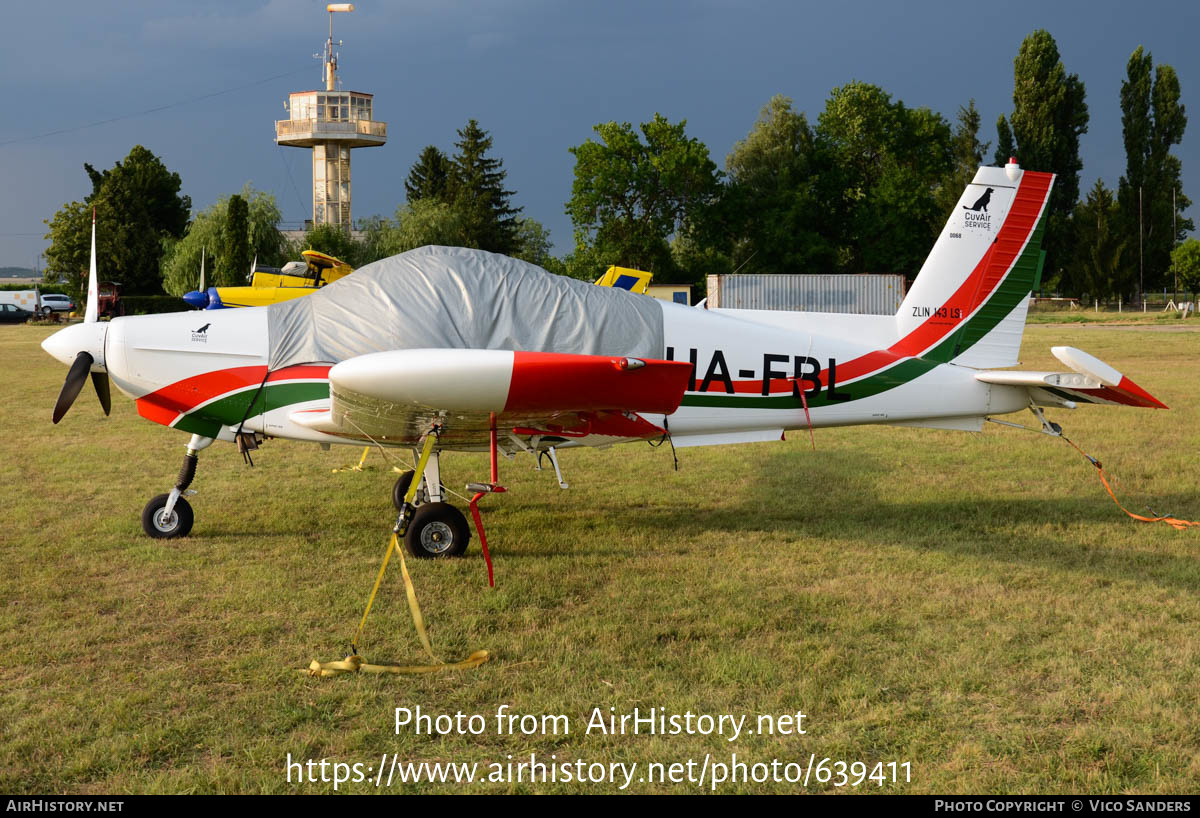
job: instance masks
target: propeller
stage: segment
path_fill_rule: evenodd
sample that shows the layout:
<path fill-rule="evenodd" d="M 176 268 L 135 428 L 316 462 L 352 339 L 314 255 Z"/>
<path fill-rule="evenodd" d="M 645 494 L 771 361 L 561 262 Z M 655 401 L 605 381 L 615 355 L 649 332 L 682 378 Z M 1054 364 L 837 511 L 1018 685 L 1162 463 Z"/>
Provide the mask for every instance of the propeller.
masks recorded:
<path fill-rule="evenodd" d="M 84 350 L 77 355 L 68 372 L 53 411 L 53 423 L 57 424 L 67 412 L 78 396 L 94 362 L 93 356 Z M 91 376 L 105 414 L 109 414 L 111 403 L 107 373 L 93 372 Z"/>
<path fill-rule="evenodd" d="M 91 374 L 91 379 L 102 408 L 106 416 L 110 415 L 111 405 L 111 396 L 108 376 L 107 372 L 99 372 L 93 371 Z"/>
<path fill-rule="evenodd" d="M 94 210 L 93 215 L 91 255 L 88 289 L 88 300 L 83 323 L 67 327 L 43 341 L 43 348 L 64 363 L 70 361 L 70 367 L 54 408 L 52 418 L 55 425 L 61 420 L 76 400 L 89 374 L 103 410 L 107 416 L 111 408 L 111 395 L 108 375 L 104 367 L 104 344 L 107 326 L 98 322 L 98 297 Z M 70 355 L 75 352 L 73 361 Z"/>

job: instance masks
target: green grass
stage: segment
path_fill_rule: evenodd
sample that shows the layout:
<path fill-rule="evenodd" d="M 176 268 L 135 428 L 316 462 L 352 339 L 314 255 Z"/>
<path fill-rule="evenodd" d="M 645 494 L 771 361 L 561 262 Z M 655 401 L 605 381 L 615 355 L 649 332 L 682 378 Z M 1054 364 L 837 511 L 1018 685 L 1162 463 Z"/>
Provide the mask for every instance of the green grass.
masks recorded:
<path fill-rule="evenodd" d="M 1177 311 L 1164 312 L 1161 305 L 1151 306 L 1145 311 L 1127 306 L 1123 311 L 1107 308 L 1099 310 L 1084 306 L 1077 309 L 1064 308 L 1057 305 L 1034 305 L 1028 315 L 1028 324 L 1088 324 L 1101 323 L 1167 325 L 1190 327 L 1200 325 L 1194 312 L 1186 319 Z"/>
<path fill-rule="evenodd" d="M 815 454 L 801 431 L 784 443 L 683 450 L 674 474 L 669 450 L 636 445 L 562 454 L 569 492 L 522 456 L 500 467 L 510 493 L 484 500 L 498 586 L 489 590 L 476 542 L 463 561 L 409 563 L 436 648 L 448 660 L 486 647 L 495 659 L 472 672 L 423 676 L 313 679 L 297 672 L 313 658 L 340 659 L 358 621 L 392 522 L 389 473 L 377 452 L 367 473 L 330 473 L 360 452 L 269 441 L 248 469 L 229 445 L 218 444 L 201 455 L 194 536 L 177 542 L 144 537 L 137 517 L 146 499 L 171 487 L 187 436 L 148 423 L 120 396 L 104 419 L 88 386 L 58 428 L 48 418 L 65 370 L 37 348 L 49 328 L 4 327 L 0 455 L 4 508 L 0 670 L 0 792 L 323 792 L 332 785 L 286 783 L 285 757 L 376 763 L 384 752 L 414 760 L 495 762 L 535 753 L 560 760 L 670 762 L 716 758 L 912 762 L 912 783 L 884 786 L 887 792 L 1196 792 L 1200 787 L 1200 534 L 1133 522 L 1112 505 L 1088 463 L 1061 441 L 991 425 L 980 435 L 887 427 L 817 431 Z M 1049 346 L 1072 343 L 1115 365 L 1173 408 L 1169 412 L 1093 407 L 1051 413 L 1072 439 L 1105 462 L 1127 504 L 1200 519 L 1196 341 L 1193 334 L 1033 327 L 1026 333 L 1025 366 L 1056 369 Z M 592 707 L 747 714 L 807 713 L 805 736 L 583 736 Z M 523 714 L 568 714 L 570 736 L 420 736 L 393 732 L 393 708 L 491 716 L 501 703 Z M 368 623 L 363 652 L 370 661 L 421 661 L 395 565 Z M 425 785 L 391 791 L 607 792 L 611 785 Z M 486 476 L 484 457 L 451 454 L 442 461 L 449 487 Z M 801 784 L 736 784 L 722 791 L 798 792 Z M 694 785 L 634 782 L 632 791 L 694 792 Z"/>

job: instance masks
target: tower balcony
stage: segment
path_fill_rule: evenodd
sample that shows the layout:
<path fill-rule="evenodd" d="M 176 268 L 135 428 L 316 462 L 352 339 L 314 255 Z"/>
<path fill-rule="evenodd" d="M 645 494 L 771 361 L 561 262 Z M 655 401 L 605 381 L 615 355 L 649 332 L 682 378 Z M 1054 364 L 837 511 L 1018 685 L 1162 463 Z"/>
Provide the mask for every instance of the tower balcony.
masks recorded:
<path fill-rule="evenodd" d="M 344 121 L 329 121 L 313 119 L 289 119 L 276 121 L 276 142 L 281 145 L 301 147 L 309 147 L 326 143 L 336 143 L 354 147 L 380 146 L 387 142 L 387 126 L 385 122 L 370 120 Z"/>

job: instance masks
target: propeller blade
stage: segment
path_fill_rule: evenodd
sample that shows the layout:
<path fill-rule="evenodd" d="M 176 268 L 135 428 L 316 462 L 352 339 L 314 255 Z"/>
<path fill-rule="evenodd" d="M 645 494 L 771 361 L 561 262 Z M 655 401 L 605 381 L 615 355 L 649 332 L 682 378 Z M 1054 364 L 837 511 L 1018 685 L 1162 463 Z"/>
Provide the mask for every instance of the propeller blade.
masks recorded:
<path fill-rule="evenodd" d="M 78 395 L 94 361 L 93 356 L 87 352 L 79 352 L 74 362 L 72 363 L 53 411 L 53 423 L 57 424 L 67 412 Z"/>
<path fill-rule="evenodd" d="M 91 372 L 91 377 L 93 384 L 101 405 L 106 416 L 110 415 L 111 405 L 111 398 L 109 380 L 107 372 Z"/>

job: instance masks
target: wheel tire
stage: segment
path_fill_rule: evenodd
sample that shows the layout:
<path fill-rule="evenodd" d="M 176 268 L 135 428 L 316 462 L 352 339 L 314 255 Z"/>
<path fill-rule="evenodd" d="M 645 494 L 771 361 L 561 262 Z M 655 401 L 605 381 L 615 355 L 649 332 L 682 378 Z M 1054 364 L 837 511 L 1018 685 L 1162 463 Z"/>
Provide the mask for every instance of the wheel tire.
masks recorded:
<path fill-rule="evenodd" d="M 460 556 L 466 551 L 470 537 L 470 532 L 465 516 L 457 509 L 447 503 L 438 502 L 425 504 L 417 508 L 405 535 L 405 546 L 415 558 L 440 558 Z"/>
<path fill-rule="evenodd" d="M 162 514 L 169 498 L 169 494 L 161 494 L 150 500 L 143 510 L 141 519 L 145 533 L 153 538 L 177 538 L 187 536 L 192 528 L 194 520 L 193 510 L 188 502 L 181 496 L 176 502 L 170 519 L 163 519 Z"/>
<path fill-rule="evenodd" d="M 393 489 L 393 504 L 397 511 L 401 510 L 405 496 L 410 486 L 415 474 L 414 470 L 409 470 L 402 473 L 397 480 Z M 424 501 L 423 496 L 424 492 L 422 488 L 418 488 L 413 501 L 414 506 L 420 506 Z"/>
<path fill-rule="evenodd" d="M 414 470 L 409 470 L 402 473 L 397 480 L 393 489 L 393 504 L 397 511 L 401 510 L 405 495 L 415 474 Z M 414 496 L 413 505 L 418 507 L 429 502 L 428 493 L 425 488 L 421 485 Z M 444 497 L 444 483 L 442 487 Z"/>
<path fill-rule="evenodd" d="M 47 317 L 53 312 L 52 308 L 48 306 L 44 306 L 42 309 L 42 316 Z"/>

